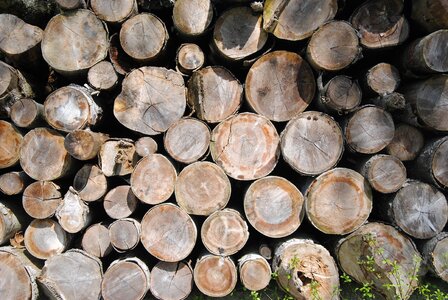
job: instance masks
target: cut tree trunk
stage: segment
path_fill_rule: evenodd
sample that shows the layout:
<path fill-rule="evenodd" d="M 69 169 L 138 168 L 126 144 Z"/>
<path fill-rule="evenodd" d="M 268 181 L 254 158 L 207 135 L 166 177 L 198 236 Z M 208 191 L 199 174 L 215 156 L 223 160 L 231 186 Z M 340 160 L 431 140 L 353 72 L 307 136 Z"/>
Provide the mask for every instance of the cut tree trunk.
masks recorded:
<path fill-rule="evenodd" d="M 409 161 L 413 160 L 417 157 L 424 145 L 424 137 L 421 131 L 417 128 L 407 124 L 400 123 L 395 126 L 395 132 L 394 137 L 386 148 L 387 153 L 398 158 L 402 161 Z"/>
<path fill-rule="evenodd" d="M 227 175 L 238 180 L 254 180 L 268 175 L 275 167 L 279 158 L 280 150 L 280 138 L 273 124 L 266 118 L 257 114 L 247 113 L 242 113 L 227 119 L 214 128 L 212 134 L 210 148 L 212 157 L 216 164 L 223 168 Z"/>
<path fill-rule="evenodd" d="M 17 195 L 21 193 L 28 184 L 30 180 L 30 179 L 26 174 L 25 172 L 21 171 L 19 172 L 10 172 L 0 175 L 0 190 L 3 194 L 11 196 L 12 195 Z"/>
<path fill-rule="evenodd" d="M 305 213 L 303 208 L 304 204 L 304 199 L 301 192 L 291 182 L 284 178 L 273 176 L 270 176 L 259 179 L 251 184 L 245 194 L 244 199 L 244 210 L 246 217 L 251 225 L 259 232 L 266 236 L 273 238 L 279 238 L 288 236 L 297 230 L 301 224 Z"/>
<path fill-rule="evenodd" d="M 339 299 L 339 277 L 337 265 L 327 249 L 320 245 L 310 240 L 302 239 L 291 239 L 277 246 L 272 264 L 272 269 L 278 276 L 277 281 L 280 287 L 297 299 L 311 299 L 316 295 L 320 299 Z"/>
<path fill-rule="evenodd" d="M 360 105 L 362 97 L 362 92 L 359 84 L 357 80 L 344 75 L 338 75 L 331 78 L 324 86 L 322 83 L 322 78 L 320 75 L 317 80 L 319 91 L 319 95 L 316 100 L 316 104 L 321 111 L 332 114 L 344 114 L 352 111 Z"/>
<path fill-rule="evenodd" d="M 271 278 L 271 268 L 269 264 L 265 258 L 257 254 L 251 254 L 253 253 L 242 256 L 238 261 L 238 265 L 240 280 L 245 288 L 251 291 L 257 291 L 261 290 L 265 288 L 269 285 Z"/>
<path fill-rule="evenodd" d="M 92 212 L 76 191 L 71 187 L 70 187 L 56 211 L 55 215 L 59 223 L 63 229 L 69 233 L 77 233 L 86 228 L 90 223 L 92 219 Z"/>
<path fill-rule="evenodd" d="M 216 123 L 224 120 L 237 112 L 241 105 L 243 100 L 243 87 L 235 76 L 229 71 L 223 67 L 217 66 L 209 66 L 194 72 L 187 84 L 188 88 L 188 92 L 187 97 L 189 105 L 196 114 L 198 118 L 209 123 Z"/>
<path fill-rule="evenodd" d="M 80 8 L 86 8 L 87 6 L 85 0 L 55 0 L 61 10 L 72 10 Z"/>
<path fill-rule="evenodd" d="M 88 72 L 87 77 L 88 82 L 90 86 L 96 90 L 101 91 L 111 91 L 117 86 L 118 82 L 118 76 L 111 62 L 106 61 L 102 61 L 97 64 L 91 67 Z"/>
<path fill-rule="evenodd" d="M 215 164 L 208 162 L 196 162 L 184 168 L 180 173 L 175 184 L 175 197 L 177 204 L 189 214 L 207 216 L 217 211 L 226 207 L 231 195 L 231 184 L 228 178 L 222 169 Z"/>
<path fill-rule="evenodd" d="M 136 0 L 90 0 L 90 6 L 92 10 L 96 15 L 100 19 L 109 23 L 114 24 L 118 24 L 122 23 L 127 19 L 133 15 L 137 14 L 138 12 L 137 4 Z"/>
<path fill-rule="evenodd" d="M 50 181 L 36 181 L 27 186 L 23 193 L 22 204 L 24 209 L 27 214 L 33 218 L 38 219 L 42 219 L 51 218 L 55 214 L 57 209 L 62 201 L 62 197 L 59 186 Z"/>
<path fill-rule="evenodd" d="M 176 67 L 178 71 L 185 75 L 189 76 L 195 71 L 199 70 L 204 65 L 205 61 L 205 56 L 202 50 L 199 46 L 195 44 L 187 43 L 188 44 L 183 44 L 178 48 L 176 56 Z"/>
<path fill-rule="evenodd" d="M 204 294 L 211 297 L 225 297 L 233 291 L 237 283 L 237 269 L 233 261 L 230 257 L 216 256 L 217 255 L 206 254 L 198 259 L 194 268 L 194 281 L 198 289 Z"/>
<path fill-rule="evenodd" d="M 379 63 L 370 68 L 367 72 L 366 77 L 366 85 L 369 92 L 380 95 L 386 95 L 395 92 L 398 88 L 401 80 L 399 71 L 392 65 L 387 63 Z"/>
<path fill-rule="evenodd" d="M 412 2 L 412 9 L 411 18 L 427 31 L 431 32 L 435 31 L 439 29 L 448 28 L 448 19 L 445 17 L 448 13 L 448 7 L 446 4 L 445 0 L 416 0 Z"/>
<path fill-rule="evenodd" d="M 111 244 L 116 251 L 120 253 L 128 252 L 133 249 L 139 244 L 141 237 L 141 224 L 137 220 L 130 218 L 124 218 L 126 219 L 115 220 L 109 227 L 109 232 L 110 240 Z"/>
<path fill-rule="evenodd" d="M 73 157 L 79 160 L 88 160 L 92 159 L 96 157 L 102 145 L 109 137 L 107 134 L 93 132 L 89 129 L 84 130 L 80 129 L 75 129 L 67 134 L 64 141 L 64 146 L 68 153 Z"/>
<path fill-rule="evenodd" d="M 106 177 L 103 173 L 100 168 L 95 165 L 86 164 L 77 172 L 74 178 L 73 183 L 73 187 L 78 193 L 82 200 L 88 202 L 96 201 L 102 198 L 106 194 L 108 186 Z"/>
<path fill-rule="evenodd" d="M 17 130 L 15 126 L 10 123 L 6 121 L 0 120 L 0 146 L 1 144 L 0 153 L 0 169 L 6 168 L 15 165 L 19 161 L 20 157 L 20 151 L 23 144 L 23 137 L 21 133 Z"/>
<path fill-rule="evenodd" d="M 281 135 L 281 149 L 284 160 L 295 170 L 299 173 L 305 175 L 318 175 L 332 168 L 338 163 L 342 156 L 344 149 L 344 138 L 341 129 L 336 121 L 330 116 L 320 112 L 314 111 L 308 111 L 300 114 L 288 123 Z"/>
<path fill-rule="evenodd" d="M 316 84 L 313 73 L 309 65 L 302 57 L 295 53 L 286 51 L 274 51 L 263 56 L 254 63 L 247 74 L 245 85 L 245 95 L 249 104 L 255 111 L 271 120 L 279 122 L 288 121 L 306 109 L 314 97 Z"/>
<path fill-rule="evenodd" d="M 5 201 L 1 201 L 0 204 L 0 245 L 2 245 L 9 241 L 9 239 L 26 226 L 25 221 L 21 213 L 17 208 Z"/>
<path fill-rule="evenodd" d="M 110 254 L 113 249 L 110 239 L 109 231 L 108 227 L 102 223 L 98 223 L 92 225 L 88 227 L 83 235 L 81 243 L 82 249 L 91 255 L 96 256 L 94 257 L 102 258 Z"/>
<path fill-rule="evenodd" d="M 338 8 L 337 0 L 320 0 L 316 1 L 296 0 L 268 0 L 264 2 L 263 17 L 263 28 L 267 31 L 272 33 L 278 38 L 293 41 L 303 40 L 311 36 L 316 29 L 328 21 L 332 20 L 336 15 Z"/>
<path fill-rule="evenodd" d="M 189 37 L 195 37 L 203 35 L 209 28 L 212 22 L 213 18 L 213 13 L 214 9 L 211 0 L 178 0 L 174 3 L 173 12 L 173 20 L 174 26 L 179 33 L 184 36 Z"/>
<path fill-rule="evenodd" d="M 118 139 L 112 138 L 103 143 L 98 154 L 98 159 L 99 165 L 104 175 L 108 177 L 115 176 L 122 176 L 127 175 L 132 173 L 134 169 L 134 166 L 137 162 L 138 156 L 135 150 L 135 146 L 133 141 L 129 139 L 124 138 Z"/>
<path fill-rule="evenodd" d="M 271 248 L 268 244 L 260 244 L 259 248 L 258 249 L 258 253 L 267 260 L 271 260 L 273 252 Z"/>
<path fill-rule="evenodd" d="M 158 145 L 156 141 L 153 138 L 149 137 L 141 137 L 135 142 L 135 146 L 137 154 L 142 157 L 148 156 L 148 155 L 156 153 L 158 149 Z"/>
<path fill-rule="evenodd" d="M 161 300 L 185 300 L 190 294 L 193 287 L 193 271 L 189 264 L 182 262 L 169 263 L 167 262 L 158 262 L 151 271 L 150 290 L 154 297 Z"/>
<path fill-rule="evenodd" d="M 180 208 L 172 204 L 160 204 L 151 208 L 144 216 L 142 220 L 142 229 L 141 240 L 143 245 L 148 252 L 159 260 L 169 262 L 176 262 L 185 259 L 191 252 L 195 246 L 197 235 L 197 228 L 190 216 Z"/>
<path fill-rule="evenodd" d="M 138 200 L 134 194 L 133 194 L 129 185 L 122 185 L 114 188 L 109 191 L 104 198 L 103 205 L 107 215 L 113 219 L 121 219 L 129 217 L 136 209 L 138 204 Z"/>
<path fill-rule="evenodd" d="M 434 274 L 446 282 L 448 282 L 448 273 L 447 269 L 448 263 L 448 259 L 447 255 L 448 251 L 448 232 L 442 232 L 428 241 L 425 241 L 422 247 L 422 253 L 426 266 L 429 266 L 429 270 Z"/>
<path fill-rule="evenodd" d="M 24 98 L 17 101 L 11 106 L 10 117 L 16 126 L 24 128 L 33 128 L 38 127 L 44 123 L 44 109 L 43 105 L 31 99 L 27 98 Z"/>
<path fill-rule="evenodd" d="M 358 173 L 350 169 L 342 168 L 336 168 L 322 174 L 313 181 L 306 191 L 305 200 L 306 214 L 311 223 L 319 230 L 327 234 L 337 234 L 342 235 L 350 233 L 359 228 L 368 218 L 372 209 L 372 193 L 369 185 L 366 179 Z"/>

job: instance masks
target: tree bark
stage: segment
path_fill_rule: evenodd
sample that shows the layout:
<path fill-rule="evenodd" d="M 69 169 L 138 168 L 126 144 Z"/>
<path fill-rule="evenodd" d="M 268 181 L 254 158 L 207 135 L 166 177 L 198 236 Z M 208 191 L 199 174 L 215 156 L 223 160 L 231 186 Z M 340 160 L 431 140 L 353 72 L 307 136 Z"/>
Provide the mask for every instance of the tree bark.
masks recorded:
<path fill-rule="evenodd" d="M 11 196 L 12 195 L 17 195 L 21 193 L 28 184 L 30 180 L 30 178 L 22 171 L 18 172 L 10 172 L 0 175 L 0 190 L 3 194 Z"/>
<path fill-rule="evenodd" d="M 90 86 L 96 90 L 109 92 L 115 89 L 118 84 L 118 76 L 111 62 L 106 61 L 102 61 L 97 64 L 91 67 L 88 72 L 87 77 L 88 82 Z"/>
<path fill-rule="evenodd" d="M 412 161 L 417 157 L 424 145 L 424 137 L 421 131 L 417 128 L 407 124 L 400 123 L 395 126 L 395 132 L 394 137 L 386 148 L 387 153 L 394 156 L 398 158 L 402 161 Z"/>
<path fill-rule="evenodd" d="M 176 55 L 176 69 L 186 76 L 190 76 L 193 72 L 198 70 L 204 66 L 205 60 L 205 56 L 203 51 L 198 45 L 190 43 L 186 43 L 181 45 L 178 49 Z"/>
<path fill-rule="evenodd" d="M 417 0 L 412 2 L 412 9 L 411 18 L 427 31 L 430 32 L 445 28 L 448 28 L 448 21 L 446 17 L 448 12 L 448 8 L 444 0 Z"/>
<path fill-rule="evenodd" d="M 426 266 L 429 266 L 429 270 L 434 274 L 446 282 L 448 282 L 448 271 L 447 273 L 448 259 L 447 255 L 448 251 L 448 232 L 441 232 L 436 236 L 429 240 L 424 242 L 422 248 L 422 255 L 424 259 Z"/>
<path fill-rule="evenodd" d="M 75 129 L 67 134 L 64 141 L 64 146 L 68 153 L 73 157 L 79 160 L 88 160 L 92 159 L 96 157 L 102 145 L 109 137 L 109 135 L 97 132 L 93 132 L 89 129 L 81 130 L 83 129 Z"/>
<path fill-rule="evenodd" d="M 18 131 L 16 127 L 10 123 L 6 121 L 0 120 L 0 143 L 2 146 L 0 149 L 0 169 L 1 169 L 13 166 L 19 161 L 21 148 L 23 144 L 23 138 L 22 134 Z"/>
<path fill-rule="evenodd" d="M 92 215 L 93 213 L 75 190 L 71 187 L 70 187 L 56 211 L 55 215 L 59 223 L 64 230 L 70 233 L 77 233 L 84 229 L 89 225 L 92 220 Z"/>
<path fill-rule="evenodd" d="M 136 141 L 135 146 L 137 154 L 141 157 L 144 157 L 156 153 L 158 149 L 158 145 L 156 141 L 153 138 L 149 137 L 141 137 Z"/>
<path fill-rule="evenodd" d="M 73 182 L 73 186 L 74 190 L 76 190 L 83 201 L 90 202 L 99 200 L 106 194 L 108 186 L 106 177 L 98 166 L 94 165 L 86 164 L 77 172 L 74 178 Z"/>
<path fill-rule="evenodd" d="M 214 16 L 213 13 L 214 9 L 211 0 L 178 0 L 174 3 L 173 12 L 173 20 L 174 26 L 179 33 L 184 36 L 192 38 L 195 38 L 204 34 L 210 27 Z"/>
<path fill-rule="evenodd" d="M 193 287 L 193 271 L 189 264 L 182 262 L 171 263 L 165 262 L 158 262 L 151 271 L 150 291 L 155 298 L 162 300 L 185 300 L 190 294 Z"/>
<path fill-rule="evenodd" d="M 108 177 L 115 176 L 122 176 L 130 174 L 133 172 L 136 162 L 137 164 L 138 156 L 135 150 L 135 146 L 133 141 L 129 139 L 123 138 L 120 139 L 112 138 L 102 144 L 100 150 L 98 154 L 98 159 L 99 165 L 104 175 Z"/>
<path fill-rule="evenodd" d="M 109 191 L 106 195 L 103 202 L 104 208 L 108 216 L 114 219 L 121 219 L 129 217 L 136 209 L 138 204 L 138 200 L 131 190 L 131 187 L 127 185 L 122 185 L 114 188 Z"/>
<path fill-rule="evenodd" d="M 14 103 L 11 107 L 10 116 L 11 119 L 16 126 L 24 128 L 34 128 L 44 124 L 44 109 L 43 105 L 31 99 L 27 98 L 22 98 Z"/>
<path fill-rule="evenodd" d="M 125 20 L 138 13 L 137 0 L 90 0 L 90 6 L 92 10 L 96 15 L 100 19 L 109 23 L 114 24 L 122 24 Z"/>
<path fill-rule="evenodd" d="M 26 226 L 25 221 L 20 211 L 13 206 L 9 204 L 5 201 L 1 201 L 0 204 L 0 245 L 2 245 L 9 241 L 9 239 L 15 235 L 20 230 Z"/>
<path fill-rule="evenodd" d="M 265 288 L 269 285 L 271 278 L 271 268 L 269 264 L 265 258 L 257 254 L 250 253 L 245 255 L 238 260 L 238 268 L 239 272 L 240 280 L 243 286 L 247 289 L 251 291 L 257 291 L 261 290 Z"/>
<path fill-rule="evenodd" d="M 102 223 L 98 223 L 92 225 L 88 227 L 83 235 L 81 243 L 82 249 L 91 255 L 96 257 L 101 258 L 105 257 L 111 253 L 113 249 L 110 238 L 109 231 L 108 227 Z"/>
<path fill-rule="evenodd" d="M 130 218 L 115 220 L 109 227 L 109 232 L 110 240 L 111 244 L 116 251 L 120 253 L 127 252 L 135 248 L 139 244 L 141 237 L 141 224 L 137 220 Z"/>
<path fill-rule="evenodd" d="M 59 186 L 50 181 L 36 181 L 27 186 L 23 193 L 22 204 L 24 209 L 27 214 L 33 218 L 38 219 L 42 219 L 51 218 L 55 214 L 57 209 L 62 201 L 62 197 Z"/>
<path fill-rule="evenodd" d="M 322 83 L 322 78 L 320 75 L 317 80 L 317 84 L 319 89 L 319 94 L 315 102 L 319 110 L 333 115 L 336 114 L 345 114 L 350 112 L 357 108 L 360 105 L 362 97 L 362 92 L 357 80 L 344 75 L 338 75 L 331 78 L 324 86 Z"/>

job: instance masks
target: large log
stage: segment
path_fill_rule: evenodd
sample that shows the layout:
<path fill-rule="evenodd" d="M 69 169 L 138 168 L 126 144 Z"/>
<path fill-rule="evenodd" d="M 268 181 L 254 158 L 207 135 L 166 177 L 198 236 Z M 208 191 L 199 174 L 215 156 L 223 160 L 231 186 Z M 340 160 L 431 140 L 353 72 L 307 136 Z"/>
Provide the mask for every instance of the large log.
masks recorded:
<path fill-rule="evenodd" d="M 260 255 L 251 253 L 245 255 L 238 260 L 238 267 L 240 280 L 243 286 L 247 289 L 251 291 L 257 291 L 261 290 L 265 288 L 269 285 L 271 278 L 271 268 L 269 264 L 265 258 Z"/>
<path fill-rule="evenodd" d="M 92 10 L 96 15 L 100 19 L 112 24 L 119 24 L 123 22 L 131 16 L 138 12 L 137 4 L 137 0 L 90 0 L 90 6 Z"/>
<path fill-rule="evenodd" d="M 414 0 L 412 3 L 412 9 L 411 18 L 418 23 L 418 24 L 429 32 L 432 32 L 441 29 L 448 28 L 448 20 L 446 16 L 448 12 L 448 7 L 446 4 L 445 0 Z"/>
<path fill-rule="evenodd" d="M 182 262 L 168 263 L 170 262 L 158 262 L 151 271 L 150 290 L 154 297 L 161 300 L 182 300 L 187 298 L 191 293 L 193 286 L 193 270 L 189 264 Z"/>
<path fill-rule="evenodd" d="M 319 94 L 315 102 L 320 111 L 332 114 L 344 114 L 352 111 L 361 104 L 362 92 L 359 84 L 357 80 L 344 75 L 338 75 L 331 78 L 324 86 L 322 83 L 322 77 L 318 76 L 317 82 Z"/>
<path fill-rule="evenodd" d="M 92 225 L 88 227 L 83 235 L 81 243 L 82 249 L 91 255 L 100 258 L 107 256 L 113 250 L 110 238 L 109 231 L 108 227 L 101 223 L 97 223 Z"/>
<path fill-rule="evenodd" d="M 55 215 L 59 223 L 63 229 L 69 233 L 77 233 L 84 229 L 89 225 L 92 220 L 93 211 L 89 209 L 87 205 L 81 198 L 77 192 L 71 187 L 70 187 L 56 211 Z"/>
<path fill-rule="evenodd" d="M 25 227 L 25 221 L 21 215 L 19 210 L 12 205 L 8 204 L 5 200 L 0 203 L 0 245 L 2 245 L 9 241 L 14 235 Z"/>
<path fill-rule="evenodd" d="M 43 105 L 31 99 L 27 98 L 24 98 L 17 101 L 11 106 L 10 117 L 14 124 L 19 127 L 28 128 L 34 128 L 44 123 L 44 109 Z"/>
<path fill-rule="evenodd" d="M 103 205 L 107 215 L 113 219 L 121 219 L 129 217 L 136 209 L 138 204 L 138 200 L 134 194 L 133 194 L 129 185 L 122 185 L 114 188 L 109 191 L 104 198 Z"/>
<path fill-rule="evenodd" d="M 94 132 L 89 129 L 83 130 L 79 129 L 75 129 L 67 134 L 64 141 L 64 146 L 68 153 L 73 157 L 79 160 L 88 160 L 92 159 L 96 157 L 102 145 L 109 137 L 107 134 L 100 133 Z"/>
<path fill-rule="evenodd" d="M 24 240 L 26 250 L 33 256 L 39 259 L 45 260 L 55 255 L 62 253 L 68 248 L 70 240 L 70 236 L 65 232 L 59 224 L 51 219 L 37 219 L 32 221 L 25 231 Z"/>
<path fill-rule="evenodd" d="M 102 61 L 97 64 L 91 67 L 88 72 L 87 77 L 90 86 L 96 90 L 102 91 L 106 91 L 108 92 L 113 90 L 117 86 L 118 82 L 118 76 L 111 62 L 106 61 Z"/>
<path fill-rule="evenodd" d="M 141 224 L 137 220 L 130 218 L 126 218 L 124 219 L 120 219 L 115 221 L 108 227 L 109 231 L 109 235 L 111 244 L 116 251 L 120 253 L 127 252 L 134 249 L 139 244 L 141 237 Z"/>
<path fill-rule="evenodd" d="M 205 61 L 205 56 L 203 51 L 198 45 L 190 43 L 180 45 L 178 49 L 176 55 L 176 69 L 185 75 L 191 75 L 195 71 L 199 70 L 204 65 Z"/>
<path fill-rule="evenodd" d="M 402 161 L 409 161 L 413 160 L 417 157 L 424 145 L 424 137 L 422 132 L 417 128 L 404 123 L 400 123 L 395 126 L 395 130 L 394 137 L 386 148 L 387 153 L 398 158 Z"/>
<path fill-rule="evenodd" d="M 107 184 L 107 180 L 105 176 L 99 167 L 95 165 L 86 164 L 77 172 L 74 178 L 73 183 L 73 187 L 78 193 L 82 200 L 88 202 L 96 201 L 102 198 L 106 194 L 108 185 Z"/>
<path fill-rule="evenodd" d="M 137 164 L 138 156 L 135 150 L 135 145 L 133 140 L 125 138 L 111 138 L 102 144 L 98 153 L 98 162 L 101 169 L 104 175 L 108 177 L 115 176 L 122 176 L 130 174 L 133 172 L 136 162 Z"/>
<path fill-rule="evenodd" d="M 23 137 L 16 127 L 10 123 L 6 121 L 0 120 L 0 169 L 6 168 L 15 165 L 19 161 L 21 148 L 23 144 Z"/>
<path fill-rule="evenodd" d="M 214 9 L 211 0 L 178 0 L 174 3 L 173 12 L 173 23 L 177 31 L 182 35 L 189 37 L 196 37 L 204 34 L 209 28 L 212 22 L 213 18 L 213 11 Z"/>
<path fill-rule="evenodd" d="M 431 272 L 446 282 L 448 282 L 448 273 L 447 271 L 448 259 L 447 255 L 448 251 L 448 232 L 441 232 L 436 236 L 431 239 L 424 242 L 422 246 L 422 255 L 425 263 L 429 268 Z"/>
<path fill-rule="evenodd" d="M 24 209 L 27 214 L 33 218 L 38 219 L 42 219 L 51 218 L 55 214 L 57 209 L 62 201 L 62 196 L 60 191 L 60 187 L 54 183 L 50 181 L 36 181 L 27 186 L 23 193 L 22 204 Z"/>
<path fill-rule="evenodd" d="M 30 180 L 28 176 L 22 171 L 20 172 L 10 172 L 0 175 L 0 190 L 3 194 L 11 196 L 12 195 L 16 195 L 21 193 L 28 184 Z"/>

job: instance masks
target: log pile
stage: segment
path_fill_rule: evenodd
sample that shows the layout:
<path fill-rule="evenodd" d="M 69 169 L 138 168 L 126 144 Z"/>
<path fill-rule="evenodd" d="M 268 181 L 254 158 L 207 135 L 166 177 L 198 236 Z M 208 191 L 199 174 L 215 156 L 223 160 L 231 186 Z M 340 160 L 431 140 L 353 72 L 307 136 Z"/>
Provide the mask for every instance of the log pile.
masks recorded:
<path fill-rule="evenodd" d="M 446 0 L 368 0 L 364 2 L 328 0 L 90 0 L 6 1 L 0 4 L 0 291 L 1 299 L 146 299 L 150 294 L 161 300 L 180 300 L 201 294 L 211 297 L 224 297 L 242 288 L 262 294 L 274 278 L 283 292 L 295 299 L 339 299 L 346 293 L 341 274 L 387 299 L 408 299 L 429 276 L 436 276 L 441 283 L 448 284 L 448 4 Z"/>

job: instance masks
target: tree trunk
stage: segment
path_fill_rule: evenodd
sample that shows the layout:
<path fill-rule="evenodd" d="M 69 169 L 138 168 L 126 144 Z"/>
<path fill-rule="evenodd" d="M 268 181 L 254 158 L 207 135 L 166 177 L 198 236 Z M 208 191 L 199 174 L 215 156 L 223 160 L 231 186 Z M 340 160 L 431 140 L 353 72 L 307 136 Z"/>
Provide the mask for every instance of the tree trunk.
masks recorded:
<path fill-rule="evenodd" d="M 0 120 L 0 143 L 2 146 L 0 149 L 0 169 L 1 169 L 13 166 L 19 161 L 21 148 L 23 144 L 23 137 L 21 133 L 17 130 L 15 126 L 8 122 Z"/>
<path fill-rule="evenodd" d="M 24 98 L 17 101 L 11 106 L 10 117 L 14 124 L 19 127 L 26 128 L 34 128 L 44 124 L 44 109 L 43 105 L 31 99 L 27 98 Z"/>
<path fill-rule="evenodd" d="M 417 157 L 424 145 L 424 136 L 420 130 L 410 125 L 402 123 L 400 123 L 395 126 L 395 132 L 394 137 L 386 148 L 387 153 L 396 157 L 402 161 L 409 161 L 413 160 Z"/>
<path fill-rule="evenodd" d="M 137 154 L 141 157 L 144 157 L 156 153 L 158 149 L 158 145 L 156 141 L 153 138 L 149 137 L 141 137 L 135 142 L 135 146 Z"/>
<path fill-rule="evenodd" d="M 175 184 L 175 197 L 177 204 L 189 214 L 207 216 L 226 207 L 231 195 L 231 184 L 228 178 L 222 169 L 215 164 L 208 162 L 196 162 L 184 168 L 180 173 Z"/>
<path fill-rule="evenodd" d="M 22 171 L 18 172 L 10 172 L 0 175 L 0 190 L 3 194 L 11 196 L 12 195 L 17 195 L 21 193 L 28 184 L 30 182 L 30 178 Z"/>
<path fill-rule="evenodd" d="M 445 0 L 416 0 L 412 2 L 412 9 L 411 18 L 427 31 L 430 32 L 445 28 L 448 28 L 448 19 L 445 17 L 448 13 L 448 8 L 446 4 Z"/>
<path fill-rule="evenodd" d="M 99 200 L 106 194 L 108 186 L 106 178 L 101 169 L 95 165 L 86 164 L 77 172 L 74 178 L 73 182 L 73 186 L 74 190 L 76 190 L 83 201 L 90 202 Z"/>
<path fill-rule="evenodd" d="M 281 149 L 284 160 L 295 170 L 299 173 L 305 175 L 318 175 L 332 168 L 338 163 L 342 156 L 344 149 L 344 140 L 342 131 L 337 122 L 330 116 L 320 112 L 314 111 L 309 111 L 300 114 L 288 123 L 281 135 Z"/>
<path fill-rule="evenodd" d="M 362 92 L 357 80 L 344 75 L 337 75 L 330 79 L 324 86 L 322 83 L 322 78 L 320 75 L 317 80 L 317 84 L 319 89 L 319 95 L 315 102 L 319 110 L 331 114 L 344 114 L 352 111 L 361 104 Z"/>
<path fill-rule="evenodd" d="M 0 245 L 2 245 L 9 241 L 10 238 L 12 237 L 25 226 L 24 218 L 20 214 L 21 212 L 13 206 L 3 200 L 0 204 Z"/>
<path fill-rule="evenodd" d="M 372 94 L 381 95 L 386 95 L 395 92 L 398 88 L 401 81 L 400 74 L 398 70 L 392 65 L 387 63 L 379 63 L 370 68 L 367 72 L 366 77 L 366 87 L 368 91 Z"/>
<path fill-rule="evenodd" d="M 66 194 L 65 194 L 63 199 L 56 211 L 56 217 L 59 223 L 64 230 L 70 233 L 77 233 L 86 228 L 91 222 L 93 213 L 75 190 L 71 186 Z"/>
<path fill-rule="evenodd" d="M 137 153 L 135 151 L 135 146 L 133 141 L 129 139 L 124 138 L 120 139 L 112 138 L 102 144 L 100 150 L 98 154 L 98 159 L 99 165 L 104 175 L 108 177 L 115 176 L 122 176 L 127 175 L 132 173 L 134 169 L 134 165 L 137 163 L 138 157 Z"/>
<path fill-rule="evenodd" d="M 61 10 L 72 10 L 80 8 L 86 8 L 87 6 L 85 0 L 55 0 Z"/>
<path fill-rule="evenodd" d="M 142 231 L 141 240 L 143 245 L 148 252 L 159 260 L 169 262 L 176 262 L 185 259 L 192 251 L 196 242 L 197 236 L 197 231 L 196 226 L 190 216 L 180 208 L 172 204 L 168 203 L 158 205 L 151 208 L 145 215 L 142 220 Z"/>
<path fill-rule="evenodd" d="M 81 130 L 83 129 L 75 129 L 67 134 L 64 141 L 64 146 L 68 153 L 73 157 L 79 160 L 88 160 L 92 159 L 96 157 L 102 145 L 109 137 L 109 135 L 101 133 L 93 132 L 89 129 Z"/>
<path fill-rule="evenodd" d="M 91 255 L 100 258 L 106 257 L 113 250 L 110 238 L 109 231 L 108 227 L 102 223 L 98 223 L 92 225 L 88 227 L 83 235 L 81 243 L 82 249 Z"/>
<path fill-rule="evenodd" d="M 141 237 L 141 224 L 137 220 L 130 218 L 124 218 L 126 219 L 115 220 L 109 227 L 109 232 L 110 240 L 111 244 L 116 251 L 120 253 L 128 252 L 133 249 L 139 244 Z"/>
<path fill-rule="evenodd" d="M 259 248 L 258 249 L 258 253 L 267 260 L 271 260 L 273 252 L 271 248 L 268 244 L 260 244 Z"/>
<path fill-rule="evenodd" d="M 103 202 L 104 208 L 108 216 L 114 219 L 121 219 L 129 217 L 136 209 L 138 204 L 138 200 L 131 190 L 131 187 L 127 185 L 122 185 L 114 188 L 109 191 L 106 195 Z"/>
<path fill-rule="evenodd" d="M 224 169 L 227 175 L 238 180 L 254 180 L 268 175 L 275 167 L 279 158 L 280 152 L 280 138 L 273 124 L 266 118 L 257 114 L 247 113 L 243 113 L 230 117 L 215 127 L 212 133 L 210 149 L 212 157 L 216 164 Z"/>
<path fill-rule="evenodd" d="M 281 122 L 290 120 L 306 109 L 314 97 L 315 91 L 315 81 L 314 76 L 310 67 L 306 61 L 296 53 L 284 51 L 274 51 L 263 56 L 254 63 L 247 74 L 245 85 L 245 95 L 249 104 L 253 110 L 273 121 Z"/>
<path fill-rule="evenodd" d="M 185 300 L 190 294 L 193 287 L 193 271 L 189 264 L 182 262 L 171 263 L 165 262 L 158 262 L 151 271 L 150 291 L 155 298 L 162 300 Z"/>
<path fill-rule="evenodd" d="M 448 273 L 447 271 L 448 259 L 447 255 L 448 251 L 448 232 L 442 232 L 428 241 L 425 241 L 422 247 L 422 253 L 426 266 L 429 266 L 429 270 L 434 274 L 446 282 L 448 282 Z"/>
<path fill-rule="evenodd" d="M 307 216 L 311 223 L 319 230 L 327 234 L 337 234 L 342 235 L 350 233 L 359 228 L 368 218 L 372 209 L 372 195 L 370 187 L 366 179 L 356 172 L 350 169 L 342 168 L 337 168 L 326 172 L 315 179 L 313 181 L 306 191 L 305 198 L 306 210 Z"/>
<path fill-rule="evenodd" d="M 122 23 L 127 19 L 132 16 L 138 13 L 138 9 L 136 0 L 90 0 L 90 6 L 92 10 L 96 15 L 100 19 L 109 23 L 114 24 L 118 24 Z"/>
<path fill-rule="evenodd" d="M 271 278 L 271 268 L 269 264 L 265 258 L 257 254 L 251 254 L 253 253 L 245 255 L 238 260 L 238 265 L 240 280 L 243 286 L 247 289 L 251 291 L 257 291 L 261 290 L 265 288 L 269 285 Z"/>
<path fill-rule="evenodd" d="M 22 205 L 26 213 L 33 218 L 38 219 L 42 219 L 51 218 L 55 214 L 57 209 L 62 201 L 62 197 L 59 186 L 50 181 L 36 181 L 27 186 L 23 193 Z"/>
<path fill-rule="evenodd" d="M 203 67 L 205 61 L 205 57 L 204 53 L 200 47 L 195 44 L 188 43 L 186 44 L 182 44 L 178 49 L 176 55 L 176 69 L 185 75 L 190 76 L 193 72 L 198 70 Z"/>
<path fill-rule="evenodd" d="M 211 0 L 177 0 L 174 4 L 172 17 L 174 26 L 179 33 L 184 36 L 192 38 L 195 38 L 204 34 L 209 29 L 212 22 L 214 16 L 213 13 L 214 9 Z"/>
<path fill-rule="evenodd" d="M 106 61 L 102 61 L 97 64 L 91 67 L 88 72 L 87 77 L 88 82 L 90 86 L 96 90 L 101 91 L 106 91 L 108 92 L 114 90 L 118 83 L 118 76 L 111 62 Z"/>
<path fill-rule="evenodd" d="M 246 217 L 251 225 L 259 232 L 266 236 L 273 238 L 279 238 L 288 236 L 297 230 L 301 224 L 304 216 L 304 199 L 301 192 L 291 182 L 284 178 L 273 176 L 267 176 L 256 181 L 250 185 L 244 196 L 244 210 Z"/>

